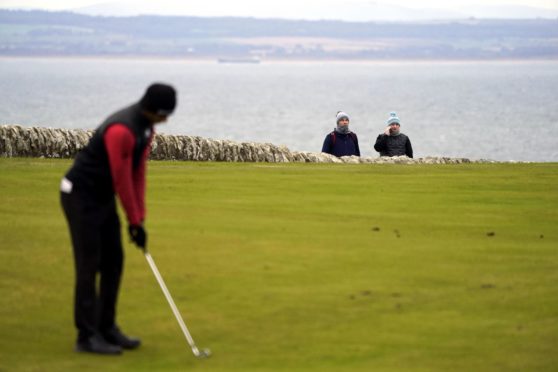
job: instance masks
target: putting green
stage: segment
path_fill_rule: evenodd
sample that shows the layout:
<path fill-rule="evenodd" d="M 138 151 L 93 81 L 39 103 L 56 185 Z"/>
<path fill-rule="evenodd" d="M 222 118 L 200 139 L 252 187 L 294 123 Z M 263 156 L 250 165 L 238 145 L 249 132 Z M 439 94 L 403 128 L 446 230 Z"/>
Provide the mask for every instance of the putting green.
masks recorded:
<path fill-rule="evenodd" d="M 71 163 L 67 160 L 23 159 L 0 159 L 0 371 L 74 370 L 87 371 L 274 370 L 365 371 L 555 371 L 558 364 L 558 175 L 558 164 L 369 165 L 229 163 L 149 162 L 147 199 L 149 246 L 153 257 L 198 346 L 212 349 L 212 359 L 195 360 L 144 257 L 125 239 L 126 261 L 119 306 L 119 323 L 126 332 L 143 338 L 142 348 L 115 358 L 73 353 L 74 333 L 72 315 L 73 265 L 67 228 L 59 205 L 58 182 Z"/>

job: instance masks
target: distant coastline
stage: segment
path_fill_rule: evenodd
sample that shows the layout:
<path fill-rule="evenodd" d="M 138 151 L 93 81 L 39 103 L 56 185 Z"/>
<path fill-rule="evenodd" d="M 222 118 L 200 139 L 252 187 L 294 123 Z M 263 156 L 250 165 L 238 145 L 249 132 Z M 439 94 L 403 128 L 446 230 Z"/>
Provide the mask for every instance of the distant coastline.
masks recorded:
<path fill-rule="evenodd" d="M 27 56 L 63 55 L 74 56 L 132 56 L 192 58 L 239 58 L 250 56 L 266 60 L 428 60 L 481 60 L 504 59 L 558 59 L 558 28 L 554 19 L 467 19 L 424 22 L 365 22 L 317 21 L 224 17 L 220 18 L 179 16 L 157 16 L 107 17 L 91 16 L 67 12 L 27 11 L 9 11 L 0 9 L 0 25 L 4 31 L 0 36 L 0 55 Z"/>
<path fill-rule="evenodd" d="M 550 58 L 521 58 L 507 59 L 503 58 L 481 59 L 409 59 L 386 59 L 382 58 L 372 59 L 353 59 L 349 58 L 327 59 L 304 59 L 272 58 L 260 59 L 260 63 L 254 63 L 254 65 L 260 64 L 287 63 L 295 64 L 300 63 L 334 63 L 338 64 L 349 63 L 360 63 L 364 64 L 368 63 L 379 64 L 411 64 L 420 63 L 427 64 L 431 63 L 440 64 L 465 63 L 537 63 L 558 62 L 558 56 Z M 0 55 L 0 60 L 38 60 L 42 59 L 47 60 L 58 60 L 100 61 L 104 60 L 111 61 L 130 61 L 147 62 L 152 61 L 186 63 L 207 63 L 216 64 L 216 59 L 212 57 L 201 57 L 197 58 L 176 56 L 161 56 L 129 55 L 125 56 L 119 55 L 50 55 Z"/>

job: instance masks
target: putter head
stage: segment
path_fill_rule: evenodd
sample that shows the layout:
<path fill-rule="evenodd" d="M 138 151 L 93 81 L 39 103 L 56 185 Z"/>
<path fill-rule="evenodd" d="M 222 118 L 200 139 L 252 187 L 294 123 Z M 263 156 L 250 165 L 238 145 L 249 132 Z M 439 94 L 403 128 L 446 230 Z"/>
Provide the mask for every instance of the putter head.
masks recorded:
<path fill-rule="evenodd" d="M 200 359 L 203 359 L 208 358 L 211 356 L 211 352 L 210 349 L 205 348 L 205 349 L 198 350 L 198 352 L 195 356 Z"/>

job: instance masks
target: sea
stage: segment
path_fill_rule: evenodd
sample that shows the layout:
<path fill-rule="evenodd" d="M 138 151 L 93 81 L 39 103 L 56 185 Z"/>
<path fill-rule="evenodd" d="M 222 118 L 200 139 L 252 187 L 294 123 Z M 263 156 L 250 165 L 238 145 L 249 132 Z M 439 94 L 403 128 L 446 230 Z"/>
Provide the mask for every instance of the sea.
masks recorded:
<path fill-rule="evenodd" d="M 558 162 L 558 61 L 326 61 L 239 63 L 219 63 L 215 61 L 192 61 L 175 59 L 51 58 L 17 58 L 1 57 L 0 62 L 0 124 L 62 128 L 94 129 L 112 112 L 138 100 L 151 82 L 166 82 L 178 90 L 178 107 L 167 123 L 157 126 L 158 133 L 186 135 L 246 142 L 260 142 L 286 146 L 293 151 L 320 152 L 325 136 L 334 129 L 336 112 L 344 111 L 350 115 L 350 129 L 357 134 L 362 156 L 378 157 L 373 147 L 377 136 L 384 131 L 390 112 L 395 111 L 401 120 L 401 131 L 411 139 L 415 157 L 437 156 L 504 161 Z"/>

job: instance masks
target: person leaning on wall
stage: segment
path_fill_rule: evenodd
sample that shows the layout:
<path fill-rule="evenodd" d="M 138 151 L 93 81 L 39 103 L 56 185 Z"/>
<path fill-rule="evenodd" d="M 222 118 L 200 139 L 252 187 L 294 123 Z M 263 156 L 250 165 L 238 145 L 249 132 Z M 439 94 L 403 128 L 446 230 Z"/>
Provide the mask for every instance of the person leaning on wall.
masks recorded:
<path fill-rule="evenodd" d="M 391 112 L 389 117 L 386 122 L 387 126 L 384 132 L 378 136 L 375 144 L 374 149 L 380 153 L 380 156 L 388 156 L 388 157 L 405 155 L 410 158 L 413 158 L 413 151 L 410 139 L 404 134 L 400 132 L 400 120 L 395 112 Z"/>
<path fill-rule="evenodd" d="M 349 129 L 350 118 L 345 112 L 339 111 L 336 116 L 336 126 L 332 132 L 326 135 L 322 148 L 322 152 L 330 154 L 338 157 L 345 156 L 360 156 L 360 152 L 357 135 Z"/>

